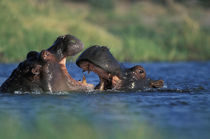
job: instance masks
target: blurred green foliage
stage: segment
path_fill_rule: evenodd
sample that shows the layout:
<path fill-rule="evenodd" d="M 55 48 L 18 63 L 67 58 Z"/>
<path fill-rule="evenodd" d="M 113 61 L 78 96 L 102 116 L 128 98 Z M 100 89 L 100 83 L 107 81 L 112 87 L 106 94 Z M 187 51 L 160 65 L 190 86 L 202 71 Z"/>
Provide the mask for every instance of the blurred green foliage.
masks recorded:
<path fill-rule="evenodd" d="M 162 61 L 210 60 L 210 28 L 210 14 L 209 9 L 196 5 L 186 5 L 174 0 L 172 5 L 163 5 L 151 2 L 151 0 L 142 1 L 138 0 L 126 0 L 122 1 L 116 0 L 90 0 L 86 1 L 82 0 L 32 0 L 0 0 L 0 33 L 1 37 L 0 42 L 0 62 L 15 62 L 23 60 L 28 52 L 32 50 L 40 50 L 48 48 L 59 35 L 69 34 L 73 34 L 83 41 L 86 47 L 97 44 L 108 46 L 115 57 L 121 61 Z"/>
<path fill-rule="evenodd" d="M 106 10 L 111 9 L 113 9 L 115 5 L 114 4 L 114 0 L 64 0 L 66 1 L 81 2 L 85 2 L 89 4 L 95 8 L 100 9 Z"/>
<path fill-rule="evenodd" d="M 57 114 L 57 117 L 51 113 L 52 114 L 44 114 L 40 112 L 33 118 L 30 117 L 30 119 L 25 117 L 20 114 L 13 115 L 11 114 L 0 114 L 0 134 L 2 139 L 49 139 L 47 138 L 54 139 L 111 139 L 109 138 L 118 139 L 125 139 L 129 138 L 136 139 L 142 138 L 147 139 L 155 138 L 158 139 L 165 138 L 170 134 L 163 131 L 159 131 L 159 130 L 149 126 L 144 122 L 137 122 L 131 125 L 129 123 L 129 128 L 127 127 L 122 128 L 117 125 L 111 126 L 96 124 L 92 121 L 88 120 L 88 117 L 75 116 L 68 113 L 62 112 L 61 114 Z"/>

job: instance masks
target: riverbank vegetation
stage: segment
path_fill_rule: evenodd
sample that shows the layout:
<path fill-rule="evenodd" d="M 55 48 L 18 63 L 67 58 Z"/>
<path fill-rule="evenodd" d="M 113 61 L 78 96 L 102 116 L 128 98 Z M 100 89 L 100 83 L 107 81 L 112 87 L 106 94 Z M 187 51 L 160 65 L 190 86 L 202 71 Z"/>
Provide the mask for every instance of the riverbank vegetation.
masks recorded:
<path fill-rule="evenodd" d="M 70 33 L 76 36 L 84 42 L 86 48 L 95 44 L 108 46 L 115 57 L 121 61 L 176 61 L 199 60 L 210 60 L 210 10 L 209 2 L 204 0 L 192 0 L 187 2 L 184 0 L 160 0 L 156 1 L 148 0 L 64 0 L 1 0 L 0 3 L 0 62 L 17 62 L 24 59 L 28 51 L 35 50 L 39 51 L 49 47 L 53 42 L 57 36 Z"/>

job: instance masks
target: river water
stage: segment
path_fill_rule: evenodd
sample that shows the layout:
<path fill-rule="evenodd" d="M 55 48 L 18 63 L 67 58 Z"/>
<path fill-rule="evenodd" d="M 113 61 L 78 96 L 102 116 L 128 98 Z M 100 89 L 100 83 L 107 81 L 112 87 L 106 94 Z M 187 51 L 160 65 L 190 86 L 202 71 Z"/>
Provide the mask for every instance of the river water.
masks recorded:
<path fill-rule="evenodd" d="M 182 62 L 170 63 L 165 62 L 161 63 L 124 63 L 125 67 L 130 67 L 136 64 L 142 65 L 145 69 L 147 73 L 147 76 L 153 79 L 162 79 L 166 82 L 164 88 L 155 90 L 128 92 L 110 92 L 112 91 L 82 93 L 72 92 L 58 92 L 56 95 L 48 94 L 43 95 L 39 94 L 17 94 L 13 95 L 9 94 L 0 94 L 0 123 L 8 124 L 4 117 L 5 116 L 20 120 L 23 124 L 24 129 L 28 129 L 37 130 L 34 126 L 36 117 L 47 116 L 48 122 L 57 121 L 58 125 L 68 126 L 65 122 L 65 117 L 73 117 L 73 123 L 84 121 L 94 129 L 103 134 L 103 137 L 111 138 L 115 138 L 115 130 L 120 134 L 141 132 L 145 132 L 145 137 L 166 138 L 201 138 L 205 139 L 210 138 L 210 62 Z M 17 64 L 0 64 L 0 85 L 9 76 Z M 67 67 L 71 75 L 77 80 L 82 79 L 82 70 L 77 67 L 74 63 L 68 63 Z M 85 74 L 89 83 L 97 84 L 99 80 L 94 73 Z M 0 126 L 0 132 L 4 127 Z M 154 133 L 154 137 L 150 135 Z"/>

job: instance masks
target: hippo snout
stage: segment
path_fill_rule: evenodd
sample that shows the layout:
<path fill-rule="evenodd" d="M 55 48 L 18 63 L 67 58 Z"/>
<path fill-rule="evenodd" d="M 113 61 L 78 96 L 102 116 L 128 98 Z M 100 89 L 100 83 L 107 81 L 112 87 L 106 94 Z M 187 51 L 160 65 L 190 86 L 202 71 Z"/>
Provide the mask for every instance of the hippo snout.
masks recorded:
<path fill-rule="evenodd" d="M 84 44 L 79 39 L 74 36 L 70 35 L 65 35 L 64 38 L 64 42 L 67 43 L 67 46 L 65 51 L 64 52 L 65 55 L 68 56 L 73 56 L 82 51 L 84 47 Z"/>
<path fill-rule="evenodd" d="M 66 34 L 68 35 L 60 36 L 58 37 L 51 47 L 47 49 L 48 51 L 52 53 L 56 56 L 58 60 L 62 60 L 64 58 L 69 56 L 73 56 L 82 51 L 84 47 L 84 45 L 81 40 L 80 40 L 76 37 L 72 35 Z"/>

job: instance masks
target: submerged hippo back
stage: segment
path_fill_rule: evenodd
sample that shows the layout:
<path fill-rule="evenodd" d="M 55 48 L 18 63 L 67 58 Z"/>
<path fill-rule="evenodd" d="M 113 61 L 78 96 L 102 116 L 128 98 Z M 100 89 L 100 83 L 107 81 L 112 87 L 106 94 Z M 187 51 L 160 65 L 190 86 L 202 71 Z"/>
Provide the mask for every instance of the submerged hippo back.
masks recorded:
<path fill-rule="evenodd" d="M 110 52 L 108 48 L 103 46 L 92 46 L 84 51 L 79 57 L 76 62 L 77 65 L 80 66 L 80 62 L 84 61 L 88 61 L 98 66 L 107 72 L 111 73 L 111 74 L 120 76 L 122 75 L 124 71 L 124 67 L 116 60 Z"/>

